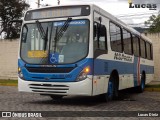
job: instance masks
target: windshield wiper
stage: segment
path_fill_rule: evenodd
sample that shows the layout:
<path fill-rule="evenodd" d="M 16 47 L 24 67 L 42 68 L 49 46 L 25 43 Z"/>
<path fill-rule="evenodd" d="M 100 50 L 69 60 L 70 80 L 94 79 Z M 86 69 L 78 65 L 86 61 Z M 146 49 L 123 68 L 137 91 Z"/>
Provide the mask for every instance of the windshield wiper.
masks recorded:
<path fill-rule="evenodd" d="M 62 26 L 58 32 L 57 28 L 58 30 L 58 26 L 57 26 L 55 34 L 56 34 L 54 40 L 55 40 L 54 49 L 54 53 L 56 50 L 56 44 L 58 40 L 62 37 L 64 33 L 67 29 L 69 25 L 69 24 L 72 20 L 72 18 L 68 18 L 65 22 L 63 26 Z"/>
<path fill-rule="evenodd" d="M 48 28 L 47 26 L 46 33 L 45 32 L 40 22 L 37 20 L 36 23 L 37 27 L 41 37 L 44 41 L 44 52 L 46 50 L 48 39 Z"/>

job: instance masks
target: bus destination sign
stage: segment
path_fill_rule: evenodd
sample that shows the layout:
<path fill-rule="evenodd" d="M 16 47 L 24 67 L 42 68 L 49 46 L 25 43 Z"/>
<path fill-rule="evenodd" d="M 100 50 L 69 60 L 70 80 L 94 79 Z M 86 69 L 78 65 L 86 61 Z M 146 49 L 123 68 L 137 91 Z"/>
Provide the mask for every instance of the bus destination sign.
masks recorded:
<path fill-rule="evenodd" d="M 25 16 L 25 20 L 30 20 L 45 19 L 55 18 L 62 17 L 69 17 L 73 16 L 71 17 L 78 16 L 86 16 L 90 14 L 90 7 L 86 5 L 87 6 L 70 6 L 56 7 L 44 8 L 35 10 L 31 10 L 27 12 Z"/>

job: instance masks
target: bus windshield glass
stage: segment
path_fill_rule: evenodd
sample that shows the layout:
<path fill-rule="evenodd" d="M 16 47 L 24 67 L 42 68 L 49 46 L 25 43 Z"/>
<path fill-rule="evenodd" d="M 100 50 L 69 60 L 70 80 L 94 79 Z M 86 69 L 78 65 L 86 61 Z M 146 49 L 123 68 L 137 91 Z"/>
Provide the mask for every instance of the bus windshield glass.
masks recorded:
<path fill-rule="evenodd" d="M 65 21 L 44 22 L 41 22 L 25 24 L 23 26 L 21 39 L 21 48 L 20 55 L 23 60 L 27 63 L 32 64 L 65 64 L 74 63 L 86 57 L 88 53 L 89 33 L 89 20 L 75 20 L 69 19 Z"/>

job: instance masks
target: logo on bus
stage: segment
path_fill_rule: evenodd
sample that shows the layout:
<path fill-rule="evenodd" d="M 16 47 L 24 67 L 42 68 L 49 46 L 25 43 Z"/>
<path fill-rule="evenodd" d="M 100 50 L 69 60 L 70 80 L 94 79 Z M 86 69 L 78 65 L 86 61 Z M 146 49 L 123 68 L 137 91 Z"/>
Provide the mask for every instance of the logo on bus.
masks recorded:
<path fill-rule="evenodd" d="M 149 8 L 149 10 L 157 10 L 157 5 L 155 4 L 148 4 L 150 3 L 146 4 L 142 4 L 138 3 L 137 4 L 132 2 L 132 0 L 128 0 L 129 6 L 129 8 Z"/>
<path fill-rule="evenodd" d="M 121 53 L 115 53 L 114 58 L 115 60 L 119 60 L 123 61 L 132 62 L 132 57 Z"/>

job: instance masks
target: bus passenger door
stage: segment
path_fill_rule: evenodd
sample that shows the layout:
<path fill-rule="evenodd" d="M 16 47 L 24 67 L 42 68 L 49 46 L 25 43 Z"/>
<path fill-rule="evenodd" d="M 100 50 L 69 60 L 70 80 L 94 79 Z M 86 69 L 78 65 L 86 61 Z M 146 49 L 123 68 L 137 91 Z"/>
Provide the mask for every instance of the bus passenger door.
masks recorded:
<path fill-rule="evenodd" d="M 132 36 L 133 42 L 133 46 L 134 60 L 134 69 L 133 67 L 134 71 L 134 76 L 133 74 L 134 80 L 134 86 L 136 86 L 140 85 L 140 47 L 139 42 L 140 44 L 139 39 L 137 36 L 133 35 Z"/>
<path fill-rule="evenodd" d="M 105 61 L 105 57 L 107 53 L 107 34 L 106 34 L 107 32 L 105 24 L 105 18 L 97 14 L 93 17 L 95 17 L 94 28 L 94 37 L 93 42 L 94 46 L 93 44 L 94 50 L 93 48 L 94 52 L 94 68 L 93 85 L 93 95 L 96 95 L 104 93 L 105 82 L 106 76 L 106 65 L 107 65 Z"/>

